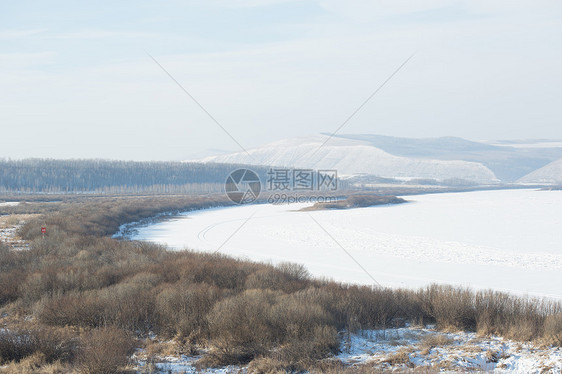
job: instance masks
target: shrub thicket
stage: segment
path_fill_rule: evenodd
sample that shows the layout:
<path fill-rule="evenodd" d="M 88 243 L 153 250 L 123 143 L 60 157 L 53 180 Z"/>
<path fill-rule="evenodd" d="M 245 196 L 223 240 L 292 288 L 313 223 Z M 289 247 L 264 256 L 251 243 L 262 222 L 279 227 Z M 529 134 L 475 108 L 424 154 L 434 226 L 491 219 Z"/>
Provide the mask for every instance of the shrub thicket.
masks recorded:
<path fill-rule="evenodd" d="M 0 364 L 4 364 L 11 361 L 19 361 L 25 358 L 33 355 L 40 354 L 45 362 L 50 363 L 57 361 L 68 362 L 72 362 L 76 357 L 79 352 L 79 340 L 68 332 L 46 327 L 36 328 L 5 330 L 0 330 Z"/>

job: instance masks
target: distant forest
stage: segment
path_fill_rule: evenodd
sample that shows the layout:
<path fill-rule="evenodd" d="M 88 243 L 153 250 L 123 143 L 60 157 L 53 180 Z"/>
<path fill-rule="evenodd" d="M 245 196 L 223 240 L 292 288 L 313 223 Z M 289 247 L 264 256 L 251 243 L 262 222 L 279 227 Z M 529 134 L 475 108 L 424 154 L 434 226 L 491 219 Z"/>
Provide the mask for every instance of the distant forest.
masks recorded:
<path fill-rule="evenodd" d="M 238 166 L 226 164 L 209 164 L 186 162 L 143 162 L 99 160 L 64 160 L 42 159 L 4 160 L 0 159 L 0 193 L 110 193 L 115 194 L 130 193 L 210 193 L 222 191 L 226 178 Z M 251 169 L 263 176 L 267 172 L 266 168 L 253 166 Z"/>

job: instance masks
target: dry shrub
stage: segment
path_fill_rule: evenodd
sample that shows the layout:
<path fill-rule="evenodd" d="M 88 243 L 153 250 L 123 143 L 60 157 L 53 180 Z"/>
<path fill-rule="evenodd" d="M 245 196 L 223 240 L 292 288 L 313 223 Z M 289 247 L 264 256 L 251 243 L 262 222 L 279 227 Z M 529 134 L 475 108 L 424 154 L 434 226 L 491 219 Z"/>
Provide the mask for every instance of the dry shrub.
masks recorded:
<path fill-rule="evenodd" d="M 313 333 L 312 326 L 318 326 L 333 325 L 333 320 L 331 316 L 323 307 L 318 304 L 311 302 L 304 302 L 290 295 L 278 295 L 274 303 L 270 308 L 268 318 L 270 318 L 276 330 L 277 335 L 281 334 L 289 339 L 293 339 Z"/>
<path fill-rule="evenodd" d="M 188 284 L 186 285 L 169 285 L 161 290 L 156 297 L 156 304 L 157 323 L 159 332 L 165 335 L 175 335 L 182 339 L 184 338 L 191 342 L 200 342 L 208 335 L 207 318 L 207 314 L 216 302 L 223 297 L 224 292 L 216 287 L 205 284 Z"/>
<path fill-rule="evenodd" d="M 341 330 L 347 327 L 348 315 L 347 316 L 348 306 L 339 298 L 344 294 L 343 290 L 343 286 L 333 284 L 322 287 L 311 287 L 292 294 L 293 298 L 300 302 L 320 305 L 325 310 L 332 316 L 337 329 Z"/>
<path fill-rule="evenodd" d="M 246 262 L 215 254 L 215 255 L 202 256 L 194 261 L 189 261 L 184 263 L 181 269 L 182 273 L 182 281 L 190 283 L 206 283 L 221 288 L 239 291 L 243 290 L 248 276 L 261 266 L 250 262 Z"/>
<path fill-rule="evenodd" d="M 281 294 L 272 291 L 256 290 L 250 290 L 217 303 L 209 313 L 208 318 L 211 341 L 217 350 L 214 354 L 220 362 L 225 364 L 250 362 L 256 356 L 265 354 L 277 339 L 275 332 L 271 325 L 271 321 L 268 317 L 269 308 L 275 303 L 276 297 Z"/>
<path fill-rule="evenodd" d="M 38 304 L 36 314 L 40 322 L 53 326 L 76 326 L 92 328 L 106 325 L 105 314 L 106 305 L 92 293 L 85 293 L 83 294 L 70 294 L 57 297 L 51 299 L 45 298 Z"/>
<path fill-rule="evenodd" d="M 309 288 L 293 294 L 304 303 L 310 302 L 319 304 L 333 316 L 336 328 L 340 330 L 344 329 L 355 331 L 362 329 L 391 327 L 397 318 L 412 319 L 415 315 L 408 314 L 415 309 L 413 305 L 415 300 L 410 290 L 410 297 L 405 301 L 405 291 L 370 287 L 366 286 L 345 285 L 329 283 L 318 287 Z"/>
<path fill-rule="evenodd" d="M 544 319 L 535 300 L 517 298 L 504 293 L 489 291 L 484 291 L 475 293 L 477 321 L 477 332 L 482 335 L 496 334 L 523 341 L 533 339 L 537 337 L 541 334 L 541 329 Z"/>
<path fill-rule="evenodd" d="M 32 335 L 27 331 L 9 331 L 5 330 L 0 332 L 0 363 L 3 363 L 11 361 L 19 361 L 26 357 L 30 356 L 36 352 L 37 352 L 37 343 L 34 335 Z"/>
<path fill-rule="evenodd" d="M 258 356 L 262 356 L 275 351 L 274 358 L 290 363 L 296 363 L 303 360 L 318 359 L 337 349 L 338 343 L 337 332 L 333 324 L 331 316 L 319 305 L 312 303 L 304 303 L 299 299 L 278 291 L 262 290 L 248 290 L 243 293 L 217 303 L 208 315 L 211 342 L 215 348 L 214 361 L 222 364 L 247 362 Z"/>
<path fill-rule="evenodd" d="M 7 270 L 16 257 L 16 253 L 9 248 L 4 242 L 0 241 L 0 270 Z"/>
<path fill-rule="evenodd" d="M 246 280 L 244 288 L 247 289 L 261 289 L 280 290 L 287 293 L 291 293 L 305 288 L 310 285 L 310 275 L 307 270 L 303 265 L 285 262 L 280 264 L 276 267 L 266 266 L 249 274 Z"/>
<path fill-rule="evenodd" d="M 45 362 L 51 363 L 56 361 L 69 362 L 73 361 L 78 351 L 78 339 L 74 337 L 70 334 L 62 331 L 45 328 L 35 328 L 33 329 L 9 330 L 0 331 L 0 363 L 14 361 L 18 362 L 33 355 L 40 355 Z"/>
<path fill-rule="evenodd" d="M 489 291 L 481 291 L 476 294 L 476 308 L 478 312 L 477 319 L 477 332 L 482 335 L 487 335 L 501 333 L 497 330 L 502 326 L 505 325 L 505 320 L 507 316 L 512 314 L 512 297 L 504 293 Z"/>
<path fill-rule="evenodd" d="M 30 303 L 38 300 L 45 295 L 51 295 L 56 292 L 58 288 L 56 282 L 56 272 L 52 270 L 41 272 L 37 272 L 29 275 L 24 283 L 21 284 L 20 291 L 25 301 Z"/>
<path fill-rule="evenodd" d="M 13 271 L 0 272 L 0 306 L 11 302 L 17 300 L 21 296 L 20 289 L 20 285 L 24 282 L 25 278 L 25 273 L 18 270 L 11 270 Z"/>
<path fill-rule="evenodd" d="M 532 319 L 520 319 L 520 320 L 513 321 L 517 323 L 510 323 L 510 329 L 502 331 L 502 335 L 510 339 L 518 341 L 530 341 L 539 336 L 540 336 L 540 329 L 543 324 Z"/>
<path fill-rule="evenodd" d="M 282 362 L 292 370 L 298 372 L 303 371 L 314 365 L 314 363 L 336 352 L 339 346 L 339 338 L 336 329 L 332 326 L 315 326 L 312 331 L 308 332 L 306 337 L 297 338 L 293 338 L 286 344 L 270 353 L 272 357 Z"/>
<path fill-rule="evenodd" d="M 552 344 L 558 346 L 562 346 L 562 313 L 553 315 L 547 316 L 544 323 L 544 342 L 547 344 Z"/>
<path fill-rule="evenodd" d="M 425 300 L 426 311 L 435 319 L 437 325 L 440 329 L 474 331 L 476 328 L 476 312 L 474 295 L 470 290 L 445 286 L 431 285 L 422 295 Z"/>
<path fill-rule="evenodd" d="M 106 323 L 128 331 L 149 331 L 153 320 L 154 304 L 154 297 L 151 289 L 142 284 L 126 282 L 98 291 L 98 298 L 105 307 L 104 312 L 104 319 Z"/>
<path fill-rule="evenodd" d="M 278 265 L 277 268 L 280 271 L 288 278 L 292 280 L 303 281 L 310 279 L 310 274 L 304 265 L 295 263 L 287 262 L 283 262 Z"/>
<path fill-rule="evenodd" d="M 519 341 L 528 341 L 539 338 L 546 333 L 546 328 L 545 324 L 548 316 L 553 316 L 560 313 L 560 304 L 553 301 L 520 298 L 503 293 L 488 291 L 475 293 L 478 331 L 482 335 L 491 334 L 495 334 Z"/>
<path fill-rule="evenodd" d="M 113 328 L 91 330 L 83 339 L 83 347 L 78 358 L 80 368 L 83 373 L 92 374 L 109 374 L 118 373 L 128 363 L 130 355 L 134 352 L 134 342 L 130 336 L 122 330 Z"/>
<path fill-rule="evenodd" d="M 89 328 L 95 328 L 110 325 L 131 331 L 144 330 L 150 329 L 153 318 L 152 314 L 154 310 L 154 298 L 150 290 L 146 290 L 142 285 L 131 283 L 123 283 L 97 291 L 91 291 L 77 294 L 71 293 L 51 298 L 45 298 L 38 304 L 37 311 L 38 319 L 43 323 L 55 326 L 77 326 Z"/>
<path fill-rule="evenodd" d="M 245 289 L 262 289 L 277 290 L 281 290 L 284 285 L 285 277 L 281 272 L 275 269 L 270 268 L 266 268 L 257 271 L 249 275 L 246 280 L 245 285 Z"/>
<path fill-rule="evenodd" d="M 157 274 L 149 272 L 140 272 L 135 274 L 129 278 L 125 280 L 126 283 L 138 285 L 143 289 L 148 290 L 153 288 L 159 285 L 164 282 L 162 274 Z"/>

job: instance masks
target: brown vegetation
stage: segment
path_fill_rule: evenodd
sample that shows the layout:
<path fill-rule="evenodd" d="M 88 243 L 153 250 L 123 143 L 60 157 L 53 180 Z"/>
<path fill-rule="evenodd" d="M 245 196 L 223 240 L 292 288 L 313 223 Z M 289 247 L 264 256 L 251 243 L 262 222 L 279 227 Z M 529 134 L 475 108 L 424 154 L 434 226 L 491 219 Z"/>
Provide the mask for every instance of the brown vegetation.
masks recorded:
<path fill-rule="evenodd" d="M 57 363 L 90 373 L 114 372 L 126 365 L 135 338 L 142 338 L 152 331 L 162 338 L 173 338 L 185 345 L 206 348 L 206 354 L 199 364 L 208 366 L 250 362 L 257 373 L 272 370 L 299 370 L 312 367 L 338 349 L 338 331 L 392 327 L 399 321 L 434 323 L 441 329 L 470 330 L 524 340 L 538 339 L 559 346 L 562 332 L 561 305 L 555 302 L 520 298 L 492 291 L 476 292 L 464 289 L 435 285 L 418 291 L 342 284 L 312 279 L 302 266 L 293 264 L 275 266 L 238 260 L 224 256 L 185 251 L 173 252 L 152 244 L 114 240 L 107 237 L 121 224 L 173 209 L 194 209 L 222 203 L 219 198 L 149 198 L 96 199 L 61 204 L 61 210 L 28 222 L 20 232 L 30 243 L 29 251 L 12 251 L 0 246 L 0 310 L 12 318 L 32 317 L 34 328 L 14 329 L 0 333 L 0 363 L 16 362 L 40 355 L 45 365 Z M 45 221 L 49 229 L 44 239 L 37 228 Z M 0 318 L 0 323 L 6 323 L 9 317 Z"/>
<path fill-rule="evenodd" d="M 345 199 L 332 202 L 316 202 L 313 206 L 302 208 L 301 211 L 311 211 L 331 209 L 350 209 L 355 208 L 376 206 L 380 205 L 397 204 L 405 203 L 407 200 L 394 196 L 389 196 L 373 194 L 356 194 L 349 196 Z"/>
<path fill-rule="evenodd" d="M 40 354 L 45 362 L 51 363 L 57 361 L 72 361 L 77 355 L 79 346 L 78 341 L 75 337 L 64 331 L 43 327 L 36 328 L 8 330 L 0 331 L 0 364 L 12 361 L 19 361 L 29 356 L 36 354 Z"/>
<path fill-rule="evenodd" d="M 455 341 L 451 338 L 445 335 L 431 335 L 424 337 L 420 343 L 421 348 L 427 348 L 429 349 L 453 344 L 454 342 Z"/>
<path fill-rule="evenodd" d="M 79 367 L 83 373 L 90 374 L 109 374 L 116 373 L 121 368 L 125 366 L 129 360 L 130 355 L 133 353 L 134 344 L 130 336 L 122 330 L 111 327 L 110 328 L 94 330 L 88 333 L 83 339 L 83 344 L 78 361 Z"/>

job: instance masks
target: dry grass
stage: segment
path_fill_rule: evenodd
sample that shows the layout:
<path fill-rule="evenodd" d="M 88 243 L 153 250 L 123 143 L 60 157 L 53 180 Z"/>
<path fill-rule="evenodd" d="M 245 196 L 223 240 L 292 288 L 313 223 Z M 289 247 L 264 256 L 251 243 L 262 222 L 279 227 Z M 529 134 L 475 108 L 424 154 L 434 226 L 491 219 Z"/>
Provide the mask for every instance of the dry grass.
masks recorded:
<path fill-rule="evenodd" d="M 562 346 L 562 314 L 556 314 L 554 315 L 550 315 L 545 318 L 544 324 L 543 343 L 548 344 L 559 346 Z"/>
<path fill-rule="evenodd" d="M 282 374 L 287 373 L 288 369 L 286 363 L 275 359 L 264 357 L 253 359 L 248 366 L 248 374 Z"/>
<path fill-rule="evenodd" d="M 410 347 L 404 347 L 394 353 L 388 355 L 382 362 L 387 363 L 392 366 L 399 366 L 412 367 L 414 366 L 410 359 L 410 355 L 414 350 Z"/>
<path fill-rule="evenodd" d="M 446 346 L 454 344 L 454 339 L 451 338 L 445 335 L 439 334 L 433 334 L 424 336 L 419 344 L 421 348 L 428 349 Z"/>
<path fill-rule="evenodd" d="M 11 215 L 6 215 L 0 216 L 0 228 L 12 227 L 38 217 L 38 214 L 9 214 Z"/>
<path fill-rule="evenodd" d="M 17 362 L 12 362 L 0 368 L 0 373 L 36 374 L 72 374 L 77 372 L 71 365 L 59 362 L 49 363 L 47 362 L 42 354 L 37 353 Z"/>

